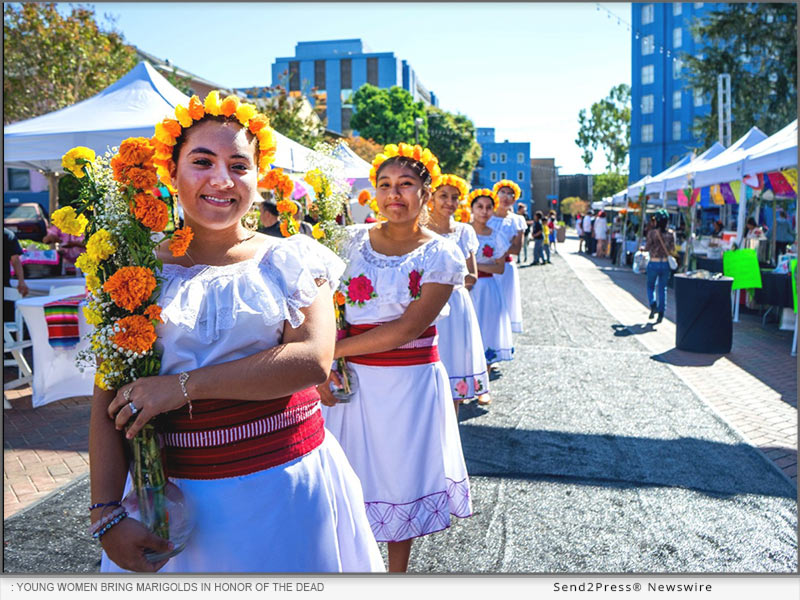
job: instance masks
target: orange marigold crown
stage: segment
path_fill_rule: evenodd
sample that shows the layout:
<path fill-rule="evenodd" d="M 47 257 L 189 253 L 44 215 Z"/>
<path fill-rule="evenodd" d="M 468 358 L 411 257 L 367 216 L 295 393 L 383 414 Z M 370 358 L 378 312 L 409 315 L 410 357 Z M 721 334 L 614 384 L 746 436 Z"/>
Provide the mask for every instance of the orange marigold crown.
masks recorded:
<path fill-rule="evenodd" d="M 496 209 L 498 205 L 498 201 L 497 196 L 494 190 L 490 190 L 486 188 L 476 189 L 471 192 L 468 197 L 468 204 L 471 206 L 474 199 L 479 197 L 484 196 L 491 198 Z"/>
<path fill-rule="evenodd" d="M 381 165 L 387 160 L 394 157 L 399 156 L 407 157 L 420 163 L 427 169 L 431 176 L 431 187 L 434 188 L 439 185 L 442 174 L 439 166 L 437 157 L 427 148 L 423 148 L 419 145 L 410 145 L 402 142 L 398 144 L 389 144 L 384 147 L 384 151 L 376 156 L 372 163 L 372 168 L 370 172 L 370 180 L 373 186 L 376 186 L 377 172 Z"/>
<path fill-rule="evenodd" d="M 504 179 L 497 182 L 493 187 L 493 191 L 497 194 L 501 188 L 506 187 L 510 187 L 514 192 L 514 199 L 515 201 L 519 199 L 521 195 L 521 190 L 519 186 L 513 181 L 506 179 Z"/>
<path fill-rule="evenodd" d="M 469 191 L 469 184 L 462 178 L 453 174 L 443 174 L 438 185 L 432 187 L 432 192 L 435 192 L 439 188 L 449 185 L 455 187 L 459 192 L 459 200 L 465 200 Z"/>
<path fill-rule="evenodd" d="M 259 154 L 258 167 L 259 177 L 263 177 L 274 160 L 277 146 L 275 132 L 270 126 L 268 118 L 259 112 L 254 104 L 244 103 L 236 96 L 231 95 L 221 100 L 219 91 L 215 90 L 208 93 L 203 103 L 195 94 L 190 99 L 188 108 L 181 105 L 175 107 L 175 119 L 167 118 L 156 124 L 154 136 L 151 141 L 155 149 L 155 157 L 153 162 L 156 166 L 159 177 L 164 184 L 172 189 L 169 173 L 172 166 L 172 150 L 182 132 L 207 115 L 231 117 L 235 116 L 239 123 L 257 137 L 259 144 Z"/>

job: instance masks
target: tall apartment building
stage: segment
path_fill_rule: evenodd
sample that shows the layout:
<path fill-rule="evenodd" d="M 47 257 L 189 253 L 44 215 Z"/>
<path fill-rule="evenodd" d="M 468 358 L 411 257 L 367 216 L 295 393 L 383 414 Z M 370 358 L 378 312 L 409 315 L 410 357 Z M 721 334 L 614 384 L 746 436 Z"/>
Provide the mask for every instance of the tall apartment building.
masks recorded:
<path fill-rule="evenodd" d="M 544 213 L 549 212 L 549 210 L 558 208 L 558 198 L 559 190 L 558 171 L 559 167 L 555 165 L 555 158 L 534 158 L 530 159 L 531 179 L 532 213 L 539 209 Z"/>
<path fill-rule="evenodd" d="M 426 88 L 407 61 L 400 59 L 392 52 L 373 52 L 359 39 L 298 42 L 295 47 L 295 57 L 277 57 L 272 66 L 272 86 L 285 85 L 290 93 L 309 95 L 312 88 L 316 89 L 323 118 L 327 118 L 327 129 L 338 132 L 351 133 L 350 121 L 354 110 L 352 101 L 354 92 L 367 83 L 383 88 L 398 86 L 410 92 L 414 100 L 437 106 L 438 101 L 434 93 Z"/>
<path fill-rule="evenodd" d="M 703 40 L 694 38 L 690 28 L 694 20 L 724 5 L 720 3 L 632 3 L 632 59 L 631 96 L 632 100 L 630 162 L 629 166 L 630 182 L 634 182 L 646 175 L 656 175 L 702 143 L 692 135 L 694 119 L 709 114 L 710 90 L 691 89 L 687 82 L 684 66 L 680 58 L 683 53 L 702 55 Z"/>
<path fill-rule="evenodd" d="M 482 155 L 473 173 L 472 188 L 492 188 L 497 181 L 504 179 L 511 179 L 522 189 L 519 201 L 525 203 L 530 213 L 531 205 L 531 183 L 530 142 L 510 142 L 506 139 L 502 142 L 495 142 L 495 128 L 477 128 L 477 140 L 482 150 Z"/>

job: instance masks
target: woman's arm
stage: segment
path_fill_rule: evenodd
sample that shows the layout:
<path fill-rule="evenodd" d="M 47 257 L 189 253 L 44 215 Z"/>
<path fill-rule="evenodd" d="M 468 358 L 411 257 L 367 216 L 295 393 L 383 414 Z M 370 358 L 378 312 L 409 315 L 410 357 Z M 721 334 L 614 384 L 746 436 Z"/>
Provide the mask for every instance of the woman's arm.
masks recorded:
<path fill-rule="evenodd" d="M 483 264 L 485 263 L 477 263 L 477 267 L 478 271 L 495 274 L 503 274 L 505 269 L 506 260 L 505 259 L 507 253 L 500 259 L 499 259 L 493 263 Z"/>
<path fill-rule="evenodd" d="M 243 358 L 216 365 L 211 365 L 190 371 L 186 387 L 189 398 L 193 401 L 208 399 L 227 399 L 259 401 L 283 397 L 325 381 L 330 371 L 335 340 L 335 320 L 332 308 L 332 292 L 326 281 L 320 287 L 314 302 L 301 310 L 305 317 L 304 322 L 296 329 L 285 323 L 282 344 Z M 131 415 L 124 393 L 130 388 L 129 399 L 139 410 L 137 419 L 126 435 L 131 438 L 152 418 L 158 414 L 179 408 L 187 403 L 176 374 L 143 378 L 122 387 L 108 407 L 108 415 L 116 420 L 116 427 L 121 430 Z"/>
<path fill-rule="evenodd" d="M 384 323 L 362 334 L 340 340 L 336 344 L 334 358 L 389 351 L 415 339 L 427 329 L 436 318 L 450 297 L 454 286 L 440 283 L 426 283 L 422 285 L 420 298 L 411 303 L 400 318 Z"/>
<path fill-rule="evenodd" d="M 478 271 L 476 259 L 474 253 L 470 253 L 466 260 L 466 263 L 468 271 L 467 275 L 465 277 L 465 287 L 469 290 L 471 289 L 477 280 L 478 275 Z"/>
<path fill-rule="evenodd" d="M 510 247 L 508 251 L 509 254 L 519 254 L 521 250 L 522 246 L 522 237 L 523 231 L 518 231 L 512 240 Z"/>

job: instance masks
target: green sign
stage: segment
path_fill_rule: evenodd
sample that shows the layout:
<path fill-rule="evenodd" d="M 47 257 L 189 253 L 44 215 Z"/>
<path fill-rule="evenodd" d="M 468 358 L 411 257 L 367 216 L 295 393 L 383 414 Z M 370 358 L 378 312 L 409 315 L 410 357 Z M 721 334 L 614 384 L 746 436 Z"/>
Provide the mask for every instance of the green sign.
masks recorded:
<path fill-rule="evenodd" d="M 793 302 L 793 308 L 795 313 L 797 313 L 797 281 L 796 277 L 797 265 L 797 259 L 792 259 L 790 263 L 790 269 L 792 280 Z"/>
<path fill-rule="evenodd" d="M 757 257 L 756 250 L 751 248 L 746 248 L 737 250 L 727 251 L 723 254 L 723 274 L 734 279 L 732 286 L 732 290 L 760 288 L 762 287 L 761 275 Z"/>

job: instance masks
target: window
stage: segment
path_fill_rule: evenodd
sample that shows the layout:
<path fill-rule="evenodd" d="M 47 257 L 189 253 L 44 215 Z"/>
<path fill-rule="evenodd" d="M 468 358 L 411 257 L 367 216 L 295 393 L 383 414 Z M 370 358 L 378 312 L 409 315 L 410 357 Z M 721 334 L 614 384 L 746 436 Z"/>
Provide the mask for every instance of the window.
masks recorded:
<path fill-rule="evenodd" d="M 340 59 L 340 82 L 341 88 L 345 89 L 352 89 L 352 59 Z"/>
<path fill-rule="evenodd" d="M 702 88 L 694 88 L 694 106 L 699 107 L 704 105 L 704 94 Z"/>
<path fill-rule="evenodd" d="M 642 36 L 641 51 L 641 55 L 648 55 L 653 54 L 654 50 L 654 36 L 652 35 Z"/>
<path fill-rule="evenodd" d="M 751 61 L 751 57 L 748 53 L 748 49 L 746 44 L 742 43 L 740 46 L 740 60 L 744 63 L 748 63 Z"/>
<path fill-rule="evenodd" d="M 673 29 L 673 48 L 677 48 L 681 47 L 682 43 L 682 28 L 678 27 Z"/>
<path fill-rule="evenodd" d="M 344 132 L 351 129 L 350 121 L 352 116 L 353 111 L 352 108 L 341 108 L 341 128 L 342 132 Z"/>
<path fill-rule="evenodd" d="M 371 57 L 367 59 L 367 83 L 377 86 L 378 84 L 378 57 Z"/>
<path fill-rule="evenodd" d="M 704 3 L 702 2 L 694 2 L 694 7 L 695 9 L 699 9 L 702 8 Z"/>
<path fill-rule="evenodd" d="M 682 13 L 682 3 L 676 2 L 677 3 L 673 3 L 673 14 L 674 16 L 681 15 Z"/>
<path fill-rule="evenodd" d="M 642 67 L 641 82 L 643 84 L 652 84 L 654 81 L 654 65 L 647 65 Z"/>
<path fill-rule="evenodd" d="M 507 177 L 507 175 L 505 171 L 500 171 L 499 176 L 501 180 L 505 180 Z"/>
<path fill-rule="evenodd" d="M 682 90 L 678 90 L 673 92 L 672 103 L 672 109 L 680 109 L 682 105 Z"/>
<path fill-rule="evenodd" d="M 26 169 L 7 168 L 8 191 L 30 191 L 30 171 Z"/>
<path fill-rule="evenodd" d="M 673 141 L 677 141 L 681 139 L 681 121 L 672 121 L 672 137 Z"/>
<path fill-rule="evenodd" d="M 524 172 L 522 171 L 518 171 L 517 174 L 517 180 L 521 182 L 522 181 L 524 181 Z"/>
<path fill-rule="evenodd" d="M 493 170 L 490 174 L 490 181 L 495 182 L 497 181 L 497 173 L 494 171 Z"/>
<path fill-rule="evenodd" d="M 300 65 L 299 61 L 290 61 L 289 64 L 289 91 L 299 91 L 300 89 L 299 64 Z"/>
<path fill-rule="evenodd" d="M 500 153 L 500 163 L 506 163 L 507 161 L 507 157 L 506 153 Z"/>
<path fill-rule="evenodd" d="M 524 153 L 520 152 L 517 155 L 517 163 L 525 163 L 525 158 Z"/>
<path fill-rule="evenodd" d="M 642 114 L 649 114 L 653 112 L 654 108 L 654 96 L 651 94 L 642 96 L 641 106 L 641 110 Z"/>
<path fill-rule="evenodd" d="M 646 4 L 642 6 L 641 19 L 641 24 L 646 25 L 652 23 L 654 20 L 654 4 Z"/>
<path fill-rule="evenodd" d="M 497 154 L 495 153 L 491 153 L 490 156 L 490 163 L 495 164 L 497 163 Z"/>
<path fill-rule="evenodd" d="M 326 60 L 314 60 L 314 85 L 318 91 L 322 91 L 326 90 Z"/>
<path fill-rule="evenodd" d="M 640 176 L 650 175 L 652 170 L 652 157 L 640 157 Z"/>
<path fill-rule="evenodd" d="M 649 143 L 653 141 L 653 124 L 646 124 L 641 126 L 641 143 Z"/>
<path fill-rule="evenodd" d="M 679 58 L 678 60 L 673 61 L 673 79 L 677 79 L 680 78 L 682 69 L 682 62 Z"/>

